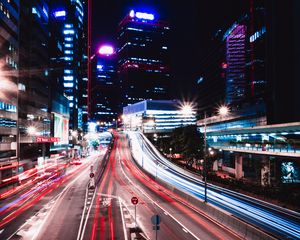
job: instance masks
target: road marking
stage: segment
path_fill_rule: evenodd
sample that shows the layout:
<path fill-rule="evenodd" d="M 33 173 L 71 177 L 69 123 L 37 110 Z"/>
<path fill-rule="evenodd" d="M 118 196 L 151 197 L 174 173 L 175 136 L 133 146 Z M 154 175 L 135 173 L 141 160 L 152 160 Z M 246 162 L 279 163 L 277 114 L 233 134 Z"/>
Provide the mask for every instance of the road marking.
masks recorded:
<path fill-rule="evenodd" d="M 181 227 L 186 229 L 195 239 L 200 240 L 202 240 L 199 238 L 185 226 L 172 215 L 166 210 L 162 207 L 155 201 L 143 190 L 135 184 L 133 182 L 125 173 L 121 164 L 121 170 L 123 174 L 132 185 L 137 189 L 152 202 L 163 211 L 167 213 L 174 221 L 178 223 Z"/>
<path fill-rule="evenodd" d="M 1 231 L 0 229 L 0 233 L 1 235 L 4 230 L 3 228 Z"/>
<path fill-rule="evenodd" d="M 184 228 L 182 228 L 183 231 L 187 233 L 189 232 Z"/>
<path fill-rule="evenodd" d="M 123 213 L 122 208 L 122 203 L 120 197 L 118 198 L 119 200 L 119 204 L 121 213 L 122 221 L 124 236 L 125 240 L 128 240 L 126 226 L 125 225 Z"/>

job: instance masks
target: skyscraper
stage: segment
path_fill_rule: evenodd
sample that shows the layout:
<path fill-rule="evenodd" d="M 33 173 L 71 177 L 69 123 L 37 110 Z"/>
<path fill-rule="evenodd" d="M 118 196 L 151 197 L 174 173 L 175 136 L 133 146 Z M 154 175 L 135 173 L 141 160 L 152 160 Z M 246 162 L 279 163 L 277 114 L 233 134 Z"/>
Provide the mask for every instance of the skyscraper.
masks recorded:
<path fill-rule="evenodd" d="M 154 14 L 131 10 L 127 16 L 119 23 L 117 38 L 118 46 L 118 71 L 122 94 L 122 105 L 124 106 L 146 99 L 169 99 L 168 86 L 170 82 L 170 73 L 168 49 L 168 40 L 170 27 L 169 27 L 168 23 L 158 20 Z"/>
<path fill-rule="evenodd" d="M 271 124 L 300 121 L 300 100 L 299 96 L 300 82 L 299 78 L 300 60 L 300 30 L 299 26 L 300 20 L 300 2 L 297 0 L 288 0 L 284 1 L 276 0 L 266 2 L 267 14 L 267 64 L 268 90 L 268 123 Z"/>
<path fill-rule="evenodd" d="M 84 22 L 85 2 L 82 0 L 66 0 L 65 2 L 59 1 L 52 2 L 52 12 L 56 19 L 56 26 L 63 36 L 62 48 L 63 52 L 62 60 L 63 59 L 63 75 L 64 92 L 67 96 L 69 100 L 70 114 L 70 129 L 78 129 L 78 123 L 82 124 L 82 115 L 83 111 L 82 106 L 79 105 L 79 96 L 86 97 L 86 95 L 80 92 L 79 86 L 82 81 L 86 81 L 86 77 L 84 71 L 85 67 L 83 64 L 86 57 L 86 49 L 84 29 Z"/>
<path fill-rule="evenodd" d="M 18 1 L 1 1 L 0 4 L 0 67 L 0 161 L 4 164 L 13 164 L 17 157 L 17 140 L 18 136 L 17 131 L 17 92 L 19 60 L 18 56 L 19 44 L 18 40 L 19 36 L 19 20 L 20 2 Z M 0 180 L 6 177 L 7 170 L 1 170 L 0 176 Z"/>
<path fill-rule="evenodd" d="M 91 120 L 99 122 L 103 124 L 112 124 L 114 118 L 116 121 L 119 108 L 119 86 L 117 81 L 116 64 L 116 55 L 114 47 L 109 45 L 102 45 L 92 61 L 92 78 L 91 101 L 92 101 L 91 106 L 92 113 L 91 116 Z"/>
<path fill-rule="evenodd" d="M 246 91 L 245 66 L 246 60 L 246 25 L 237 24 L 236 26 L 235 24 L 226 38 L 226 62 L 227 66 L 226 73 L 226 104 L 230 104 L 234 103 L 239 102 L 245 99 Z"/>
<path fill-rule="evenodd" d="M 25 163 L 29 160 L 34 160 L 43 155 L 48 155 L 49 149 L 49 144 L 40 144 L 35 141 L 36 136 L 50 137 L 50 125 L 51 121 L 49 99 L 50 92 L 49 75 L 49 56 L 48 52 L 49 30 L 49 24 L 48 1 L 30 0 L 24 0 L 20 2 L 20 31 L 19 42 L 20 46 L 19 53 L 19 68 L 20 72 L 19 76 L 19 97 L 18 99 L 20 142 L 20 159 Z"/>

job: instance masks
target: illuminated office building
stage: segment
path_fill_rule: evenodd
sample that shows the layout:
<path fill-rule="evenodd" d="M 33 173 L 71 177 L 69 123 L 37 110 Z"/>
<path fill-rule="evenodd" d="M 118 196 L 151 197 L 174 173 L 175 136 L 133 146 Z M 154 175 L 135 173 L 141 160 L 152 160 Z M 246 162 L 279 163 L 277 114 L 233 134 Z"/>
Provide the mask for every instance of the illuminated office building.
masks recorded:
<path fill-rule="evenodd" d="M 196 125 L 196 111 L 194 111 L 190 105 L 183 105 L 177 100 L 145 100 L 140 102 L 127 106 L 123 108 L 123 115 L 124 129 L 131 130 L 140 130 L 146 133 L 170 133 L 176 128 L 192 125 Z"/>
<path fill-rule="evenodd" d="M 87 98 L 86 92 L 81 92 L 80 86 L 82 86 L 82 82 L 87 80 L 85 72 L 86 50 L 84 26 L 85 22 L 85 18 L 84 14 L 85 10 L 85 1 L 81 0 L 67 0 L 65 1 L 54 1 L 52 4 L 52 13 L 55 19 L 53 25 L 53 29 L 55 29 L 62 35 L 63 39 L 60 45 L 63 55 L 56 60 L 63 62 L 59 65 L 63 67 L 63 71 L 62 80 L 65 94 L 69 100 L 70 114 L 70 129 L 83 128 L 83 115 L 87 114 L 85 101 L 80 98 Z"/>
<path fill-rule="evenodd" d="M 109 45 L 104 45 L 100 47 L 98 52 L 95 56 L 92 61 L 92 76 L 91 99 L 91 108 L 92 112 L 91 116 L 91 120 L 101 123 L 106 126 L 113 124 L 114 120 L 116 121 L 119 108 L 119 92 L 120 94 L 116 70 L 116 55 L 114 47 Z"/>
<path fill-rule="evenodd" d="M 18 40 L 19 36 L 19 19 L 20 1 L 0 1 L 0 58 L 1 59 L 0 64 L 0 162 L 2 163 L 0 166 L 0 182 L 7 174 L 11 174 L 11 168 L 10 171 L 2 169 L 2 164 L 8 166 L 8 164 L 12 164 L 16 163 L 17 155 L 17 88 L 19 61 L 18 56 L 19 44 Z"/>
<path fill-rule="evenodd" d="M 40 144 L 35 141 L 36 136 L 50 137 L 50 130 L 51 117 L 50 112 L 50 89 L 51 85 L 49 81 L 49 54 L 48 50 L 49 30 L 49 1 L 29 0 L 24 0 L 20 2 L 20 22 L 19 26 L 20 30 L 19 41 L 19 68 L 20 72 L 19 83 L 18 106 L 20 141 L 20 161 L 23 168 L 31 167 L 30 162 L 35 160 L 43 155 L 49 156 L 49 144 Z M 21 163 L 27 163 L 23 166 Z"/>
<path fill-rule="evenodd" d="M 231 104 L 235 102 L 240 102 L 245 98 L 246 92 L 246 81 L 245 77 L 246 57 L 246 26 L 244 25 L 236 24 L 226 38 L 226 62 L 227 66 L 226 73 L 226 104 Z"/>
<path fill-rule="evenodd" d="M 169 53 L 168 39 L 169 35 L 169 27 L 168 23 L 158 20 L 154 14 L 131 10 L 127 16 L 120 22 L 117 35 L 118 49 L 117 53 L 118 57 L 118 64 L 119 80 L 121 85 L 122 97 L 122 101 L 121 102 L 123 106 L 147 99 L 168 99 L 168 86 L 170 82 Z"/>

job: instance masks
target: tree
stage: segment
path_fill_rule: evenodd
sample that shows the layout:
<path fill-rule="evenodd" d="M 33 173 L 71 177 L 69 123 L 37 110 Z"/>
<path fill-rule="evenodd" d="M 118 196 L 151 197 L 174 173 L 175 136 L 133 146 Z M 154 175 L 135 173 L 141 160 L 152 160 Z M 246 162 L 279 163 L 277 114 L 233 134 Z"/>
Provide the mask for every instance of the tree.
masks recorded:
<path fill-rule="evenodd" d="M 194 125 L 178 128 L 173 131 L 171 135 L 171 140 L 170 144 L 172 148 L 174 153 L 181 153 L 183 156 L 185 160 L 187 165 L 192 164 L 194 161 L 203 157 L 204 138 L 203 134 L 198 131 L 196 126 Z"/>

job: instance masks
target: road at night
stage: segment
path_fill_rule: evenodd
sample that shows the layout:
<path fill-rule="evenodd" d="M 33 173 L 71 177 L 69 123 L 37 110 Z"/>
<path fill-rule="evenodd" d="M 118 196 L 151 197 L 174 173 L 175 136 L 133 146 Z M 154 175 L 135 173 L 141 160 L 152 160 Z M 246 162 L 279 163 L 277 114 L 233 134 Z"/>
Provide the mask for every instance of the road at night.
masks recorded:
<path fill-rule="evenodd" d="M 0 239 L 14 239 L 20 237 L 27 239 L 61 239 L 65 234 L 73 240 L 77 232 L 81 213 L 85 195 L 84 192 L 89 179 L 90 165 L 96 164 L 102 157 L 98 154 L 82 160 L 82 165 L 69 166 L 64 174 L 58 177 L 46 179 L 15 195 L 1 200 L 1 226 Z"/>
<path fill-rule="evenodd" d="M 90 215 L 83 239 L 131 239 L 130 230 L 131 232 L 135 229 L 134 214 L 134 205 L 130 202 L 133 195 L 139 199 L 137 206 L 137 224 L 141 230 L 140 237 L 147 239 L 155 239 L 155 232 L 150 218 L 157 213 L 161 218 L 160 230 L 158 232 L 158 239 L 239 239 L 239 238 L 217 224 L 203 217 L 196 209 L 192 209 L 185 204 L 177 201 L 172 194 L 140 171 L 132 161 L 128 141 L 123 134 L 116 137 L 116 139 L 106 169 L 100 182 L 97 191 L 96 200 Z"/>
<path fill-rule="evenodd" d="M 300 237 L 300 217 L 299 213 L 274 205 L 228 190 L 213 185 L 209 185 L 207 194 L 209 203 L 227 211 L 237 217 L 261 229 L 270 233 L 274 236 L 284 239 L 288 238 L 297 239 Z M 154 146 L 139 133 L 135 132 L 130 132 L 129 134 L 131 141 L 133 153 L 139 165 L 144 167 L 145 170 L 152 175 L 196 197 L 201 201 L 204 197 L 204 189 L 203 182 L 195 175 L 182 169 L 166 160 L 154 147 Z"/>

